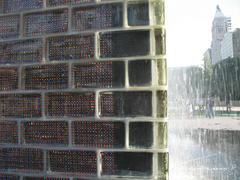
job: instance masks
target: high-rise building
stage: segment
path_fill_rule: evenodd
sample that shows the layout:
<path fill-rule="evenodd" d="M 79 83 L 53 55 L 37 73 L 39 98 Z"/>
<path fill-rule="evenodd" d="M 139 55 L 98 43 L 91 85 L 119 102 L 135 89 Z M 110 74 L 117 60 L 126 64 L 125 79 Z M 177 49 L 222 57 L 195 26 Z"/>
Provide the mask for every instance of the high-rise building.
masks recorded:
<path fill-rule="evenodd" d="M 222 60 L 221 53 L 221 42 L 224 38 L 224 36 L 230 29 L 231 31 L 231 19 L 230 17 L 226 17 L 222 12 L 219 6 L 217 6 L 215 16 L 212 25 L 212 37 L 211 50 L 212 56 L 211 54 L 212 60 L 213 65 L 221 60 Z"/>
<path fill-rule="evenodd" d="M 78 180 L 131 179 L 164 180 L 168 179 L 167 121 L 167 93 L 164 6 L 164 0 L 137 0 L 131 1 L 121 0 L 0 0 L 0 180 Z"/>
<path fill-rule="evenodd" d="M 221 43 L 221 55 L 222 59 L 238 57 L 240 57 L 240 29 L 237 29 L 231 32 L 227 32 L 224 36 L 224 38 Z"/>

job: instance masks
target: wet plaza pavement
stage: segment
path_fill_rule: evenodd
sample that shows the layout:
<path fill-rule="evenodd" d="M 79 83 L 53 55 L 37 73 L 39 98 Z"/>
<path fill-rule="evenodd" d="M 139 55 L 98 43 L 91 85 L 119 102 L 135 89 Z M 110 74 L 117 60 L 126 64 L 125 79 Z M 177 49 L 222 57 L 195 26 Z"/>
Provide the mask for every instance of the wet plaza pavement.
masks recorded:
<path fill-rule="evenodd" d="M 170 180 L 240 180 L 240 119 L 228 117 L 217 117 L 214 119 L 208 119 L 202 118 L 187 120 L 169 120 L 169 141 L 170 163 Z"/>

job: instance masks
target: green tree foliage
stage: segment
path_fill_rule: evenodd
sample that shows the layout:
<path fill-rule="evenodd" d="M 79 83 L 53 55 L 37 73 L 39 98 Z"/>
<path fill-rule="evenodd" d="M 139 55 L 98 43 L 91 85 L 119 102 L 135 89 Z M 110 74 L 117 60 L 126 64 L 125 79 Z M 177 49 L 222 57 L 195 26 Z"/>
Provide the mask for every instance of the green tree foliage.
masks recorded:
<path fill-rule="evenodd" d="M 212 88 L 211 92 L 212 96 L 216 96 L 220 98 L 220 100 L 226 100 L 227 96 L 231 96 L 231 100 L 240 100 L 240 58 L 228 58 L 214 65 L 213 70 L 213 74 L 211 83 Z"/>

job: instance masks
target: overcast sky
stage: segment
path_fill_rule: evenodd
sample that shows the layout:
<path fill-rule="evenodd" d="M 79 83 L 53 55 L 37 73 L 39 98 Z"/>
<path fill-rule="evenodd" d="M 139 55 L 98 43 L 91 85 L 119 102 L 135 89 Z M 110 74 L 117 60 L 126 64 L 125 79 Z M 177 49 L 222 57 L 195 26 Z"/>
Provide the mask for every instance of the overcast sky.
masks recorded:
<path fill-rule="evenodd" d="M 211 43 L 211 31 L 212 23 L 216 10 L 216 6 L 219 5 L 221 9 L 225 16 L 230 16 L 232 19 L 232 25 L 233 29 L 240 27 L 240 0 L 166 0 L 166 15 L 167 37 L 167 48 L 168 66 L 186 66 L 193 65 L 202 64 L 203 53 L 210 47 Z"/>

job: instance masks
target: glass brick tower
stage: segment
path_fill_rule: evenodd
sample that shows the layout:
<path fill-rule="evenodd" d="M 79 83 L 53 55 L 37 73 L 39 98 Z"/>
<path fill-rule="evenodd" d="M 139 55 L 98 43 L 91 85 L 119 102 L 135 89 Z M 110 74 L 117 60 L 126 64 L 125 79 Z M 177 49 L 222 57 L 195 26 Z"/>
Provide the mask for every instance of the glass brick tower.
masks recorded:
<path fill-rule="evenodd" d="M 168 179 L 167 126 L 167 92 L 164 15 L 164 0 L 37 0 L 0 0 L 0 180 L 47 180 L 128 179 L 148 179 L 164 180 Z"/>

